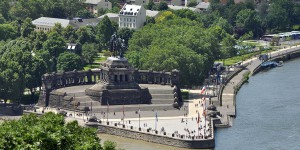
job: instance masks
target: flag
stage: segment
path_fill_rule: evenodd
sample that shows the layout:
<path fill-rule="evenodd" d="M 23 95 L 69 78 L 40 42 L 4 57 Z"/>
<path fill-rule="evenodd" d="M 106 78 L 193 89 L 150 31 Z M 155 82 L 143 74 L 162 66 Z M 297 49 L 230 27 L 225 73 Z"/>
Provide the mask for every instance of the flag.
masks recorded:
<path fill-rule="evenodd" d="M 109 111 L 109 103 L 107 99 L 107 114 Z"/>
<path fill-rule="evenodd" d="M 138 111 L 139 117 L 140 119 L 140 108 Z"/>
<path fill-rule="evenodd" d="M 199 125 L 200 121 L 200 115 L 198 110 L 198 115 L 197 122 Z"/>
<path fill-rule="evenodd" d="M 155 116 L 156 114 L 156 122 L 158 122 L 158 117 L 157 110 Z"/>
<path fill-rule="evenodd" d="M 125 112 L 124 103 L 123 105 L 123 118 L 124 120 Z"/>
<path fill-rule="evenodd" d="M 206 90 L 206 86 L 203 86 L 200 92 L 200 94 L 203 94 Z"/>

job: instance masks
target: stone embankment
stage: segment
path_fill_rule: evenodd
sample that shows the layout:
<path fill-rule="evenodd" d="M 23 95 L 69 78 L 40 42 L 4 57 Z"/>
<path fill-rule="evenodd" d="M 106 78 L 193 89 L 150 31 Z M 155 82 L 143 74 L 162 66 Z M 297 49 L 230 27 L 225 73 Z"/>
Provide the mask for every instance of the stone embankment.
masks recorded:
<path fill-rule="evenodd" d="M 213 148 L 215 147 L 214 134 L 213 136 L 214 131 L 212 131 L 212 137 L 205 139 L 198 139 L 193 137 L 189 138 L 186 138 L 185 135 L 180 135 L 170 134 L 165 132 L 153 131 L 148 129 L 144 129 L 138 128 L 131 126 L 126 126 L 118 127 L 121 125 L 116 124 L 112 125 L 108 125 L 103 123 L 92 123 L 86 125 L 89 126 L 97 127 L 99 133 L 111 134 L 112 135 L 120 136 L 133 139 L 156 143 L 166 145 L 184 148 L 195 149 L 202 149 Z"/>
<path fill-rule="evenodd" d="M 244 61 L 241 68 L 237 68 L 234 73 L 230 74 L 228 78 L 224 85 L 221 86 L 218 98 L 213 98 L 212 101 L 217 107 L 217 110 L 220 111 L 221 116 L 220 119 L 221 123 L 220 124 L 216 124 L 216 127 L 228 127 L 232 126 L 232 117 L 236 117 L 237 113 L 236 106 L 236 95 L 238 91 L 245 81 L 245 74 L 249 74 L 253 75 L 261 71 L 261 62 L 262 61 L 257 58 L 251 58 L 251 59 Z M 272 52 L 268 54 L 270 56 L 270 60 L 275 61 L 286 61 L 295 58 L 300 57 L 300 47 L 295 46 L 293 47 L 287 48 Z"/>

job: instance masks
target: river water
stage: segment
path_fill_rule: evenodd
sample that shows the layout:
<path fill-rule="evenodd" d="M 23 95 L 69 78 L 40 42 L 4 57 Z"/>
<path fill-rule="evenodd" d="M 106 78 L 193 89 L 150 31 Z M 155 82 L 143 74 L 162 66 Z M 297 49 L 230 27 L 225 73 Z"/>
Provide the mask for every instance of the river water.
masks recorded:
<path fill-rule="evenodd" d="M 249 83 L 243 85 L 237 95 L 237 116 L 234 120 L 233 127 L 224 129 L 217 129 L 216 136 L 216 145 L 215 150 L 285 150 L 300 150 L 300 78 L 300 59 L 296 59 L 291 61 L 285 62 L 283 66 L 265 71 L 259 73 L 249 79 Z"/>
<path fill-rule="evenodd" d="M 300 150 L 300 67 L 300 59 L 296 59 L 288 62 L 285 62 L 283 67 L 280 67 L 261 72 L 250 78 L 248 83 L 244 84 L 238 93 L 237 98 L 237 116 L 233 121 L 233 127 L 216 130 L 215 150 Z M 130 150 L 184 150 L 184 149 L 167 146 L 141 141 L 133 140 L 125 138 L 102 134 L 98 135 L 104 140 L 111 140 L 117 142 L 118 147 Z"/>

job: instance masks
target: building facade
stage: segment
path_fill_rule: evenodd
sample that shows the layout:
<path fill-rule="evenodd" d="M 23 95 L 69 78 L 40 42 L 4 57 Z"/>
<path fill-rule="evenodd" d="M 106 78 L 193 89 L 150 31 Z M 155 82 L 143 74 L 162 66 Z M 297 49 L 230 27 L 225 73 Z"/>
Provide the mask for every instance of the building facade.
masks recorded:
<path fill-rule="evenodd" d="M 133 5 L 125 4 L 121 10 L 120 9 L 119 16 L 119 28 L 124 28 L 137 29 L 141 28 L 144 24 L 146 20 L 146 11 L 144 7 L 142 6 L 137 5 Z"/>
<path fill-rule="evenodd" d="M 98 9 L 102 8 L 105 9 L 112 9 L 112 3 L 107 0 L 86 0 L 85 3 L 87 11 L 88 9 L 91 13 L 96 14 L 98 14 Z"/>
<path fill-rule="evenodd" d="M 42 31 L 47 32 L 51 30 L 55 25 L 56 24 L 61 24 L 62 27 L 65 28 L 69 25 L 76 29 L 80 28 L 82 26 L 96 26 L 100 21 L 100 19 L 98 18 L 84 19 L 78 18 L 74 18 L 70 20 L 66 19 L 55 18 L 45 17 L 41 17 L 37 19 L 32 21 L 32 24 L 36 26 L 35 29 L 35 31 Z"/>

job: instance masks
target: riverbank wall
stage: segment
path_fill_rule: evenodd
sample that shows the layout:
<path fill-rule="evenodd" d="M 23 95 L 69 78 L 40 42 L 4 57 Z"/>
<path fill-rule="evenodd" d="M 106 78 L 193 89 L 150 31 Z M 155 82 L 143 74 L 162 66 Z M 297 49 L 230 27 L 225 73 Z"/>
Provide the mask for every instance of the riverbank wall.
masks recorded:
<path fill-rule="evenodd" d="M 294 47 L 294 51 L 288 52 L 284 52 L 280 54 L 274 56 L 270 56 L 272 57 L 268 60 L 271 61 L 276 61 L 276 62 L 280 61 L 284 61 L 284 62 L 292 59 L 299 58 L 300 56 L 300 47 L 296 47 L 295 49 Z M 260 65 L 258 66 L 253 70 L 252 75 L 254 75 L 261 71 L 262 69 L 262 68 Z"/>
<path fill-rule="evenodd" d="M 215 146 L 214 131 L 213 127 L 211 131 L 212 136 L 206 139 L 198 139 L 195 137 L 186 138 L 185 135 L 177 135 L 164 132 L 155 131 L 148 129 L 144 129 L 138 128 L 131 126 L 120 126 L 116 124 L 111 125 L 96 123 L 98 124 L 86 124 L 86 126 L 90 127 L 94 127 L 98 128 L 98 132 L 101 133 L 107 134 L 129 138 L 137 140 L 141 140 L 165 145 L 173 146 L 182 148 L 195 149 L 201 149 L 214 148 Z"/>

